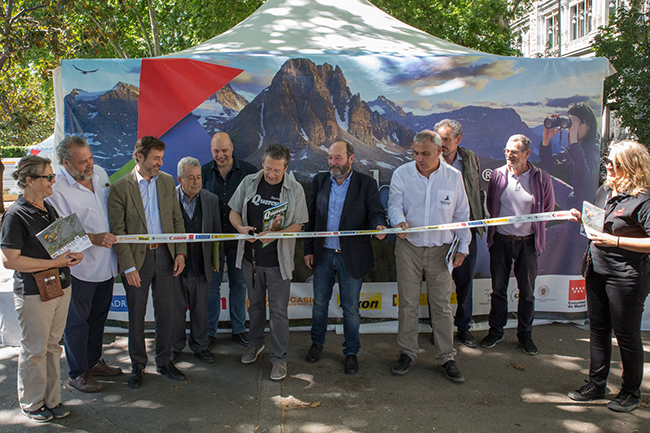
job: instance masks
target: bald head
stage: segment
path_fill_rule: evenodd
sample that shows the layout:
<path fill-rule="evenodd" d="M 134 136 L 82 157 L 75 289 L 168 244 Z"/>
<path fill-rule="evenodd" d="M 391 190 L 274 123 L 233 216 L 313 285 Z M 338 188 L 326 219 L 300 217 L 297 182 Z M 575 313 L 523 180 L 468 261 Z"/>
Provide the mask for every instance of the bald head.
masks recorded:
<path fill-rule="evenodd" d="M 224 132 L 218 132 L 213 135 L 211 142 L 211 149 L 212 155 L 219 169 L 229 171 L 233 164 L 233 145 L 228 134 Z"/>

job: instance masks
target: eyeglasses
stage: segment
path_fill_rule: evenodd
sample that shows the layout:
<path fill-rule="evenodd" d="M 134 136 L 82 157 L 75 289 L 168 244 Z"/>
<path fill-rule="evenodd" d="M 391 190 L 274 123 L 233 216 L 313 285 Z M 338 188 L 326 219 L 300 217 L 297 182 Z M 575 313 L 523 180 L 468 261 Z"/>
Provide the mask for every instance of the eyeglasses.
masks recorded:
<path fill-rule="evenodd" d="M 519 150 L 515 150 L 504 148 L 503 151 L 505 155 L 511 154 L 514 156 L 516 156 L 523 152 L 524 151 Z"/>
<path fill-rule="evenodd" d="M 602 159 L 602 163 L 606 166 L 610 165 L 614 166 L 614 162 L 610 159 L 606 157 L 603 157 Z M 621 165 L 617 160 L 615 164 L 616 168 L 620 169 Z"/>
<path fill-rule="evenodd" d="M 264 166 L 263 167 L 264 172 L 269 173 L 270 173 L 277 175 L 281 175 L 283 172 L 284 174 L 285 169 L 272 169 L 268 167 Z"/>
<path fill-rule="evenodd" d="M 52 181 L 56 176 L 56 174 L 51 174 L 47 175 L 42 175 L 30 176 L 28 177 L 37 178 L 42 178 L 47 179 L 48 182 L 52 182 Z"/>

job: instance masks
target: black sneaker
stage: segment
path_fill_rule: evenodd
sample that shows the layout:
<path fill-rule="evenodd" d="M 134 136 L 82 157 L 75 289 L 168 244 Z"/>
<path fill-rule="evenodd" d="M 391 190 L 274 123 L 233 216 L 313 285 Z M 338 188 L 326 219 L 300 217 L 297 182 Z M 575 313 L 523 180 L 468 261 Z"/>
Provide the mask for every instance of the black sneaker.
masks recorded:
<path fill-rule="evenodd" d="M 451 381 L 455 383 L 461 383 L 465 381 L 464 377 L 457 367 L 457 366 L 454 360 L 450 360 L 444 364 L 439 366 L 444 372 L 447 378 Z"/>
<path fill-rule="evenodd" d="M 481 347 L 486 348 L 490 348 L 494 347 L 497 343 L 503 340 L 503 336 L 496 336 L 492 334 L 488 334 L 480 343 Z"/>
<path fill-rule="evenodd" d="M 461 343 L 470 348 L 477 348 L 478 346 L 474 337 L 470 331 L 468 330 L 458 330 L 456 334 L 456 337 Z"/>
<path fill-rule="evenodd" d="M 306 357 L 306 361 L 309 363 L 314 363 L 318 362 L 321 356 L 323 350 L 323 346 L 315 343 L 313 343 L 310 348 Z"/>
<path fill-rule="evenodd" d="M 49 409 L 44 406 L 38 409 L 33 411 L 28 411 L 22 408 L 22 413 L 27 417 L 36 422 L 42 423 L 51 421 L 54 418 L 52 413 Z"/>
<path fill-rule="evenodd" d="M 408 371 L 410 367 L 415 361 L 411 357 L 404 353 L 402 353 L 397 361 L 394 365 L 392 369 L 393 374 L 398 375 L 405 375 Z"/>
<path fill-rule="evenodd" d="M 606 394 L 606 387 L 601 387 L 588 380 L 586 384 L 576 391 L 572 391 L 568 393 L 568 397 L 575 401 L 588 401 L 596 399 L 604 398 Z"/>
<path fill-rule="evenodd" d="M 530 336 L 527 336 L 520 339 L 519 340 L 520 346 L 522 350 L 525 354 L 532 355 L 537 355 L 538 353 L 538 349 Z"/>
<path fill-rule="evenodd" d="M 640 402 L 640 398 L 635 396 L 627 391 L 621 390 L 617 396 L 607 404 L 608 409 L 618 412 L 629 412 L 635 409 L 639 406 Z"/>

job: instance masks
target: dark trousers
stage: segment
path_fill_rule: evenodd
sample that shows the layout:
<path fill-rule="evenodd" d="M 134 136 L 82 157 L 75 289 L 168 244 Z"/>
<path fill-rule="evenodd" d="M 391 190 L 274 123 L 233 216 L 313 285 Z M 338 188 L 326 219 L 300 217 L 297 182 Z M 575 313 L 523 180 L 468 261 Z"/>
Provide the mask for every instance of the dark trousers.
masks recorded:
<path fill-rule="evenodd" d="M 67 361 L 69 365 L 69 377 L 75 379 L 97 364 L 102 356 L 102 348 L 105 322 L 111 305 L 113 292 L 113 278 L 102 282 L 88 282 L 80 280 L 72 276 L 72 292 L 64 335 L 64 342 Z"/>
<path fill-rule="evenodd" d="M 469 254 L 465 258 L 461 266 L 454 269 L 452 273 L 452 277 L 456 287 L 457 305 L 454 324 L 458 330 L 469 330 L 472 321 L 473 303 L 473 282 L 474 274 L 477 258 L 477 243 L 476 239 L 477 235 L 475 231 L 472 231 L 472 237 L 469 246 Z"/>
<path fill-rule="evenodd" d="M 162 367 L 168 362 L 172 351 L 174 324 L 177 313 L 179 300 L 182 299 L 179 278 L 173 276 L 173 261 L 167 245 L 163 245 L 154 250 L 147 250 L 145 260 L 139 272 L 141 283 L 140 287 L 135 287 L 128 284 L 123 276 L 123 281 L 126 293 L 129 318 L 129 353 L 133 368 L 137 365 L 146 366 L 148 360 L 145 342 L 145 319 L 149 289 L 151 285 L 155 322 L 156 350 L 155 360 L 157 366 Z"/>
<path fill-rule="evenodd" d="M 173 350 L 178 352 L 182 351 L 186 343 L 186 313 L 189 306 L 190 313 L 190 332 L 189 345 L 191 350 L 197 354 L 208 349 L 208 301 L 209 289 L 207 281 L 204 275 L 197 276 L 187 275 L 182 275 L 180 279 L 182 292 L 181 294 L 182 298 L 178 304 L 178 316 L 176 320 L 174 344 L 173 345 Z"/>
<path fill-rule="evenodd" d="M 641 335 L 641 324 L 645 300 L 650 289 L 650 282 L 649 275 L 643 275 L 636 278 L 625 278 L 609 277 L 591 272 L 586 281 L 588 314 L 590 322 L 590 380 L 600 386 L 606 386 L 608 374 L 610 369 L 611 351 L 611 333 L 613 329 L 618 343 L 623 367 L 622 382 L 622 389 L 638 397 L 640 396 L 640 388 L 644 371 L 644 351 Z"/>
<path fill-rule="evenodd" d="M 499 337 L 503 336 L 508 314 L 508 298 L 507 291 L 513 262 L 514 260 L 514 273 L 519 291 L 518 298 L 518 307 L 517 314 L 518 318 L 517 337 L 521 339 L 532 335 L 532 326 L 534 315 L 534 297 L 535 281 L 537 274 L 537 256 L 534 238 L 522 240 L 517 240 L 495 233 L 490 251 L 490 266 L 492 286 L 491 305 L 489 316 L 490 334 Z"/>

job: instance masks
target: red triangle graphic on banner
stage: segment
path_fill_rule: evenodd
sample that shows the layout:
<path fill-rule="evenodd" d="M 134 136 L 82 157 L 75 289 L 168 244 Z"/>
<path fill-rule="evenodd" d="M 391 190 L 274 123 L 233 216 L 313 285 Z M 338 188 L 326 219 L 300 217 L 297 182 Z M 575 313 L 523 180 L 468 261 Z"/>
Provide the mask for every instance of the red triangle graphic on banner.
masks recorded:
<path fill-rule="evenodd" d="M 143 59 L 141 63 L 140 88 L 138 107 L 138 138 L 148 135 L 161 136 L 209 97 L 241 73 L 244 70 L 183 58 Z"/>

